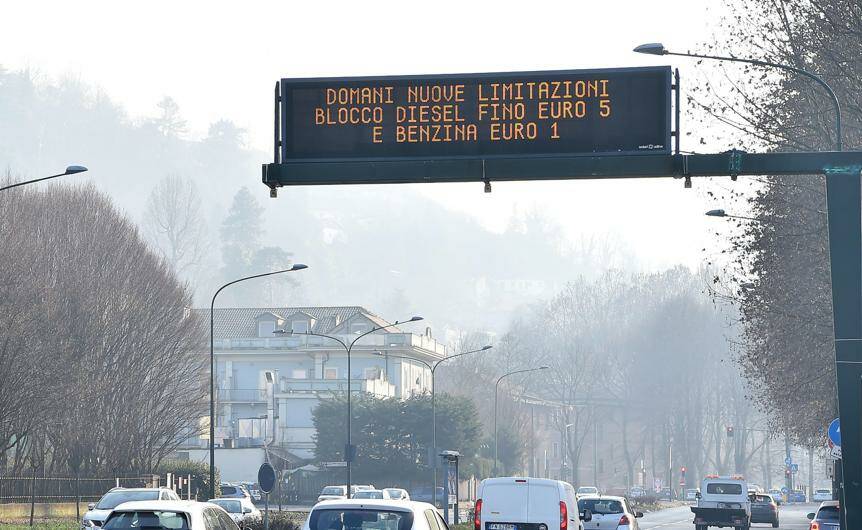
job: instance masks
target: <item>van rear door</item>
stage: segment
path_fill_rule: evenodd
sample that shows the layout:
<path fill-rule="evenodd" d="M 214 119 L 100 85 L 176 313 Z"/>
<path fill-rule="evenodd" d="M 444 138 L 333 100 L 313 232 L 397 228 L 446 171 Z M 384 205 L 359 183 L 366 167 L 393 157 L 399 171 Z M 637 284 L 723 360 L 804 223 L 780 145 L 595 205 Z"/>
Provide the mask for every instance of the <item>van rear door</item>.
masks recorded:
<path fill-rule="evenodd" d="M 526 479 L 513 479 L 504 481 L 495 480 L 485 484 L 482 495 L 483 499 L 482 514 L 484 525 L 484 530 L 519 530 L 514 524 L 528 522 L 529 487 Z"/>
<path fill-rule="evenodd" d="M 547 526 L 548 530 L 559 530 L 560 526 L 560 496 L 559 485 L 554 483 L 534 481 L 529 483 L 528 518 L 528 522 L 538 524 L 543 523 Z"/>

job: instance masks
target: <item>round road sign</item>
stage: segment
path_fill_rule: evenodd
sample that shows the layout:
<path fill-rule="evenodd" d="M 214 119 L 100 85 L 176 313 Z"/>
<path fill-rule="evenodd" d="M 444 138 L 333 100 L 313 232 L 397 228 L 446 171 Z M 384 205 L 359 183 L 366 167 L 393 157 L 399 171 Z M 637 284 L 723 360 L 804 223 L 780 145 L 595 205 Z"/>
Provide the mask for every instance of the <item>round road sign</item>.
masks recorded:
<path fill-rule="evenodd" d="M 838 446 L 842 445 L 841 444 L 840 422 L 837 418 L 831 422 L 828 429 L 828 435 L 829 439 L 834 445 Z"/>
<path fill-rule="evenodd" d="M 268 494 L 274 489 L 276 478 L 276 474 L 274 468 L 268 463 L 263 463 L 259 469 L 258 474 L 258 483 L 262 491 Z"/>

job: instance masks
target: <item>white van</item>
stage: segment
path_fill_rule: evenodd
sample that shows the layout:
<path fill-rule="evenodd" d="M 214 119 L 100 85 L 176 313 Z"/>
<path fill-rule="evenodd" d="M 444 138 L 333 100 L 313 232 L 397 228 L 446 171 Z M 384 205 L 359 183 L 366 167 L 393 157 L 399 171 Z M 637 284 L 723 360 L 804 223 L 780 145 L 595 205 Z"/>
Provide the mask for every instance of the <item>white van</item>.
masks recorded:
<path fill-rule="evenodd" d="M 479 487 L 474 515 L 474 530 L 583 530 L 582 519 L 590 520 L 592 514 L 586 513 L 579 515 L 574 487 L 566 482 L 546 479 L 518 477 L 501 477 L 482 480 Z"/>

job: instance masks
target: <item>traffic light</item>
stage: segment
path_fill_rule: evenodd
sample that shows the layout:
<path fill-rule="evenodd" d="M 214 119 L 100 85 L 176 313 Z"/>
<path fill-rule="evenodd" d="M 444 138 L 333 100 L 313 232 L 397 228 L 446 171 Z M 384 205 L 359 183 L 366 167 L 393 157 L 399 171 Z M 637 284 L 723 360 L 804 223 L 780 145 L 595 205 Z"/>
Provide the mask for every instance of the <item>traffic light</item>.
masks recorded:
<path fill-rule="evenodd" d="M 727 436 L 728 438 L 732 438 L 734 435 L 734 427 L 732 426 L 727 426 L 726 429 Z"/>

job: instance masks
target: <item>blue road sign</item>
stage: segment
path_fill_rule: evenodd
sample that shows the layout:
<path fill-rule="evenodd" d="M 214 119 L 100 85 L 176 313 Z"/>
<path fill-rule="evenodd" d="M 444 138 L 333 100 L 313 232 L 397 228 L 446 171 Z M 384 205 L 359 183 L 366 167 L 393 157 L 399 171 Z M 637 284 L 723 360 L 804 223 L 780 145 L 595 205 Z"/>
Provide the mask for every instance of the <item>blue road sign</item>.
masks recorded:
<path fill-rule="evenodd" d="M 837 418 L 831 422 L 829 426 L 828 433 L 829 438 L 835 446 L 840 446 L 841 444 L 840 423 L 838 418 Z"/>
<path fill-rule="evenodd" d="M 790 466 L 792 464 L 792 460 L 790 456 L 787 456 L 784 461 L 786 466 Z"/>
<path fill-rule="evenodd" d="M 798 464 L 793 463 L 795 464 L 791 464 L 790 468 L 792 473 L 797 473 L 799 468 L 798 465 Z"/>
<path fill-rule="evenodd" d="M 784 494 L 787 494 L 789 491 L 789 489 L 785 486 L 781 488 L 781 492 Z"/>

